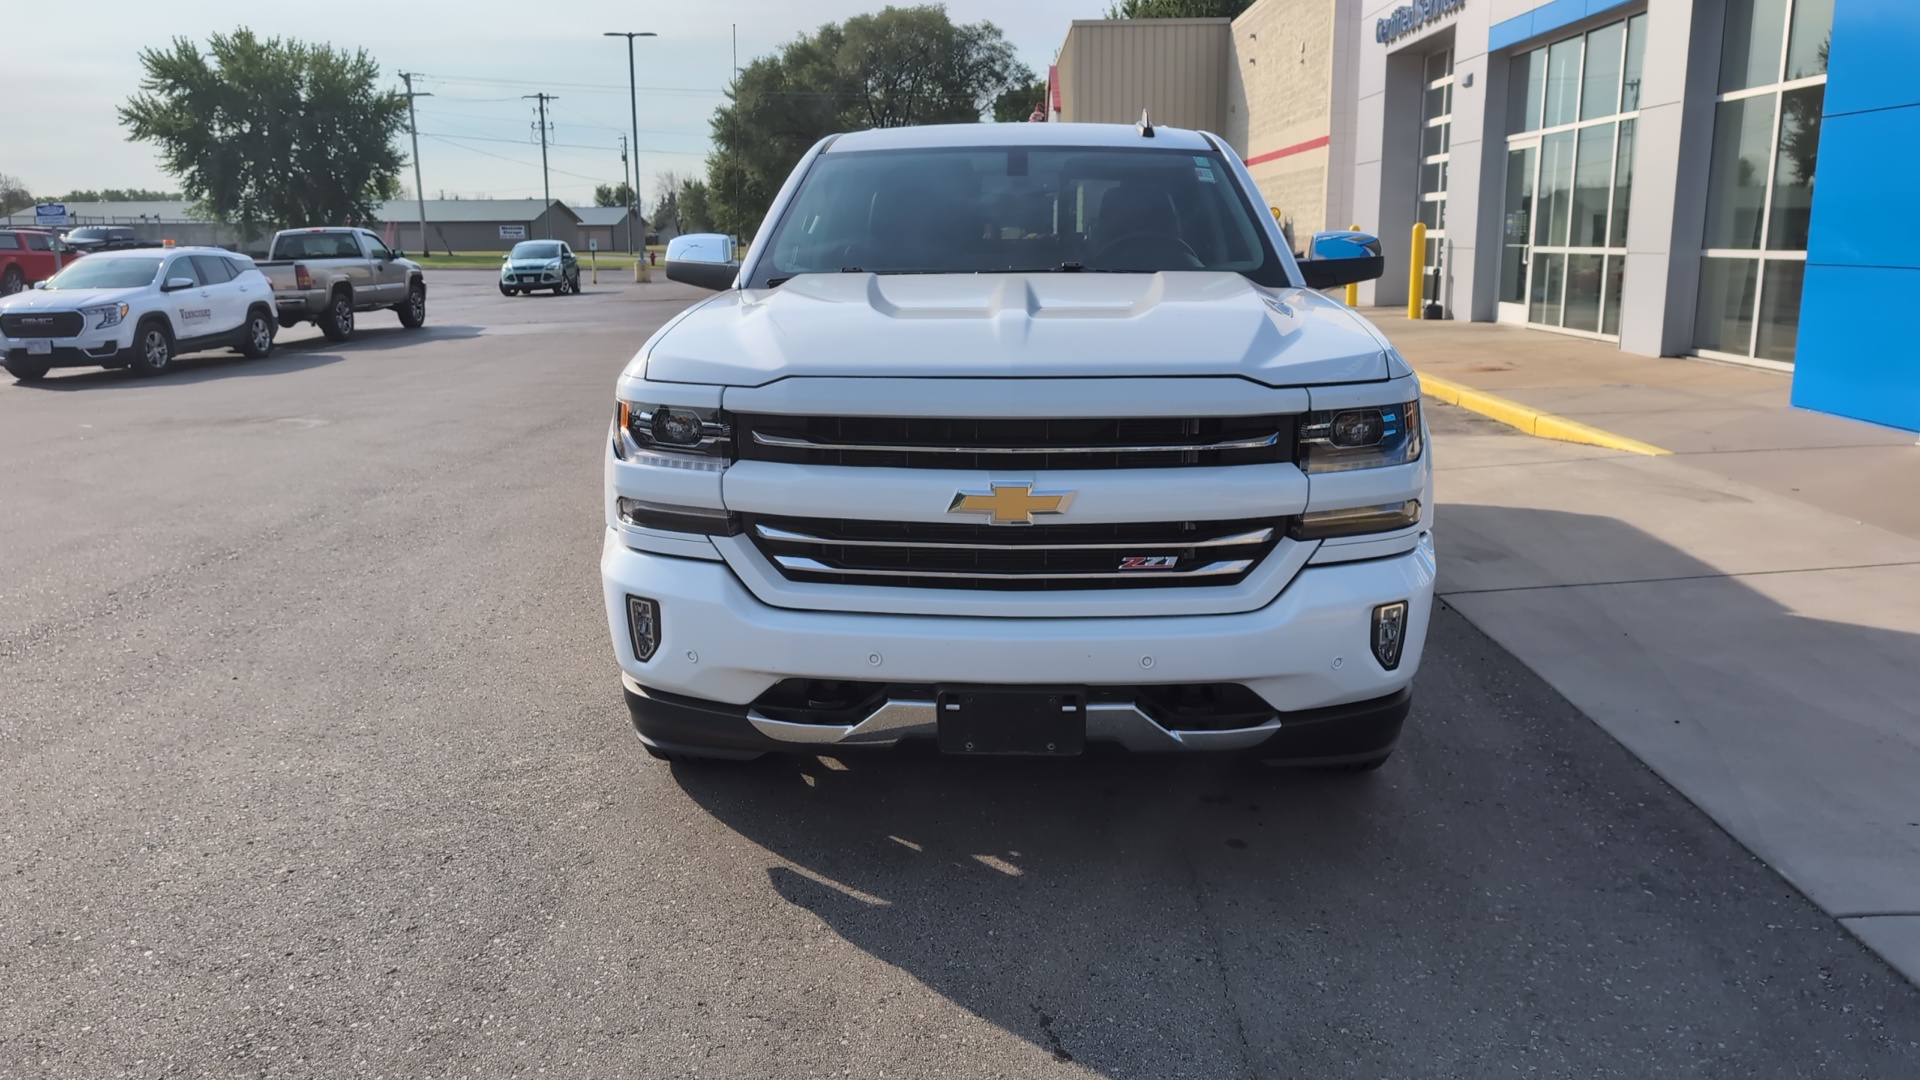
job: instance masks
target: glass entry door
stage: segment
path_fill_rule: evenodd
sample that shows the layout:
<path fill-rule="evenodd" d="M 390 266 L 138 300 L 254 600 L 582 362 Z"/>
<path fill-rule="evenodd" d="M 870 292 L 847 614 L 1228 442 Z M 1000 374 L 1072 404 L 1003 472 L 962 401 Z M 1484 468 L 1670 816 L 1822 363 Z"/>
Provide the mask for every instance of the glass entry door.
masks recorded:
<path fill-rule="evenodd" d="M 1498 304 L 1498 321 L 1524 324 L 1527 320 L 1527 286 L 1531 261 L 1532 218 L 1536 192 L 1536 160 L 1538 149 L 1537 143 L 1523 145 L 1510 144 L 1507 167 Z"/>

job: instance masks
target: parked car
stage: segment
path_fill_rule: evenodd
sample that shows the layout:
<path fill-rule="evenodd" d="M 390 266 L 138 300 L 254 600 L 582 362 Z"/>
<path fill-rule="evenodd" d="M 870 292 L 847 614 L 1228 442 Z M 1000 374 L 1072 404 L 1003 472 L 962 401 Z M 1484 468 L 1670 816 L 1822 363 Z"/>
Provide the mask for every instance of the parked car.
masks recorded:
<path fill-rule="evenodd" d="M 37 381 L 55 367 L 125 367 L 140 375 L 157 375 L 169 369 L 180 354 L 230 347 L 253 359 L 270 356 L 275 333 L 275 308 L 270 284 L 247 257 L 215 248 L 109 250 L 89 255 L 30 290 L 0 300 L 0 346 L 7 370 L 21 381 Z"/>
<path fill-rule="evenodd" d="M 318 227 L 281 231 L 273 237 L 267 260 L 256 264 L 272 283 L 282 328 L 305 322 L 314 322 L 331 341 L 347 341 L 354 334 L 356 313 L 383 309 L 397 312 L 401 325 L 414 330 L 425 324 L 427 291 L 421 267 L 368 230 L 348 227 Z"/>
<path fill-rule="evenodd" d="M 667 277 L 716 290 L 646 340 L 618 380 L 604 463 L 603 599 L 632 724 L 655 756 L 745 758 L 773 751 L 817 755 L 924 740 L 951 754 L 1070 755 L 1099 742 L 1142 752 L 1241 752 L 1271 762 L 1358 771 L 1384 763 L 1402 732 L 1434 602 L 1433 474 L 1417 376 L 1365 317 L 1317 291 L 1381 275 L 1379 241 L 1360 232 L 1316 233 L 1303 260 L 1293 257 L 1241 158 L 1215 135 L 1162 127 L 1079 124 L 970 124 L 868 130 L 822 140 L 799 161 L 742 261 L 721 238 L 677 237 L 668 248 Z"/>
<path fill-rule="evenodd" d="M 60 238 L 48 232 L 36 230 L 0 230 L 0 296 L 14 294 L 51 277 L 64 265 L 73 261 L 81 252 L 72 251 Z"/>
<path fill-rule="evenodd" d="M 89 252 L 138 248 L 151 248 L 164 246 L 157 242 L 140 239 L 132 227 L 124 226 L 82 226 L 65 231 L 63 240 L 76 250 Z"/>
<path fill-rule="evenodd" d="M 576 256 L 568 244 L 553 240 L 520 241 L 504 258 L 498 287 L 503 295 L 531 294 L 537 289 L 551 289 L 555 295 L 576 294 L 580 292 L 580 267 Z"/>

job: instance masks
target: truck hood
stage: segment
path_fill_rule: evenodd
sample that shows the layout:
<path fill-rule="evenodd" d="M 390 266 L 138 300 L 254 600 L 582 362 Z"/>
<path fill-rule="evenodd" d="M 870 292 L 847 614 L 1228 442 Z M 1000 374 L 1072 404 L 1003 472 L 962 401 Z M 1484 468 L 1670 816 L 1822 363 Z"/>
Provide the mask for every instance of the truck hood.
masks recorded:
<path fill-rule="evenodd" d="M 134 297 L 145 292 L 145 287 L 116 289 L 79 289 L 47 290 L 28 289 L 0 300 L 0 311 L 68 311 L 121 301 L 132 302 Z"/>
<path fill-rule="evenodd" d="M 858 273 L 799 276 L 776 289 L 727 291 L 685 312 L 654 335 L 628 370 L 629 375 L 658 381 L 753 387 L 791 376 L 902 377 L 1242 376 L 1272 386 L 1294 386 L 1389 379 L 1386 341 L 1360 317 L 1312 290 L 1263 288 L 1232 272 L 1168 272 L 1155 274 L 1048 273 L 884 276 Z"/>

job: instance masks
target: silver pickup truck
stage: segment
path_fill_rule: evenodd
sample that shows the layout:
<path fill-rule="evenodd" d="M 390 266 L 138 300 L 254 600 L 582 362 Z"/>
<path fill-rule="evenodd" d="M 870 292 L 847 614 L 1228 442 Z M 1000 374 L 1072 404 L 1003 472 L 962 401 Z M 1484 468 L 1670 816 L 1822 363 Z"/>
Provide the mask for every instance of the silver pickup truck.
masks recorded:
<path fill-rule="evenodd" d="M 345 341 L 353 337 L 355 313 L 383 309 L 395 311 L 404 327 L 417 328 L 425 324 L 426 292 L 421 266 L 405 258 L 403 252 L 388 248 L 376 234 L 361 228 L 317 227 L 282 231 L 274 236 L 267 260 L 255 263 L 271 282 L 282 328 L 313 321 L 331 341 Z"/>

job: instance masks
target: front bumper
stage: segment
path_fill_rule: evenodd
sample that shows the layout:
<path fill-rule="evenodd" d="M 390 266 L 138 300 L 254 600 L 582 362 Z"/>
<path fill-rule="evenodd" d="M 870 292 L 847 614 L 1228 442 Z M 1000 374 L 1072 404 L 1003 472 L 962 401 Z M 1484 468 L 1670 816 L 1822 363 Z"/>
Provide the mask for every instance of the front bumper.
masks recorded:
<path fill-rule="evenodd" d="M 532 287 L 557 285 L 562 281 L 563 271 L 555 269 L 544 269 L 540 270 L 503 270 L 500 276 L 500 285 L 508 287 Z"/>
<path fill-rule="evenodd" d="M 1289 715 L 1388 699 L 1406 690 L 1417 671 L 1432 606 L 1435 562 L 1428 536 L 1414 550 L 1392 557 L 1306 567 L 1266 607 L 1232 614 L 1048 618 L 937 616 L 803 610 L 772 607 L 753 596 L 724 563 L 635 551 L 608 529 L 601 563 L 611 637 L 630 693 L 735 718 L 710 724 L 715 740 L 739 725 L 777 746 L 826 741 L 887 742 L 879 728 L 824 741 L 817 730 L 794 732 L 749 720 L 746 707 L 784 679 L 809 679 L 898 684 L 1078 685 L 1093 688 L 1226 683 L 1244 686 L 1273 708 L 1283 731 Z M 1369 649 L 1372 608 L 1402 599 L 1410 604 L 1403 655 L 1394 670 L 1383 669 Z M 648 662 L 636 659 L 627 622 L 627 595 L 649 598 L 659 605 L 660 643 Z M 1113 740 L 1150 749 L 1154 734 L 1116 711 L 1105 719 L 1141 734 Z M 1201 738 L 1163 747 L 1194 749 L 1233 741 Z"/>
<path fill-rule="evenodd" d="M 117 326 L 98 330 L 90 329 L 77 337 L 50 339 L 50 350 L 44 353 L 31 352 L 27 339 L 0 338 L 0 354 L 8 360 L 18 359 L 44 362 L 53 368 L 76 367 L 126 367 L 131 344 L 131 326 Z"/>

